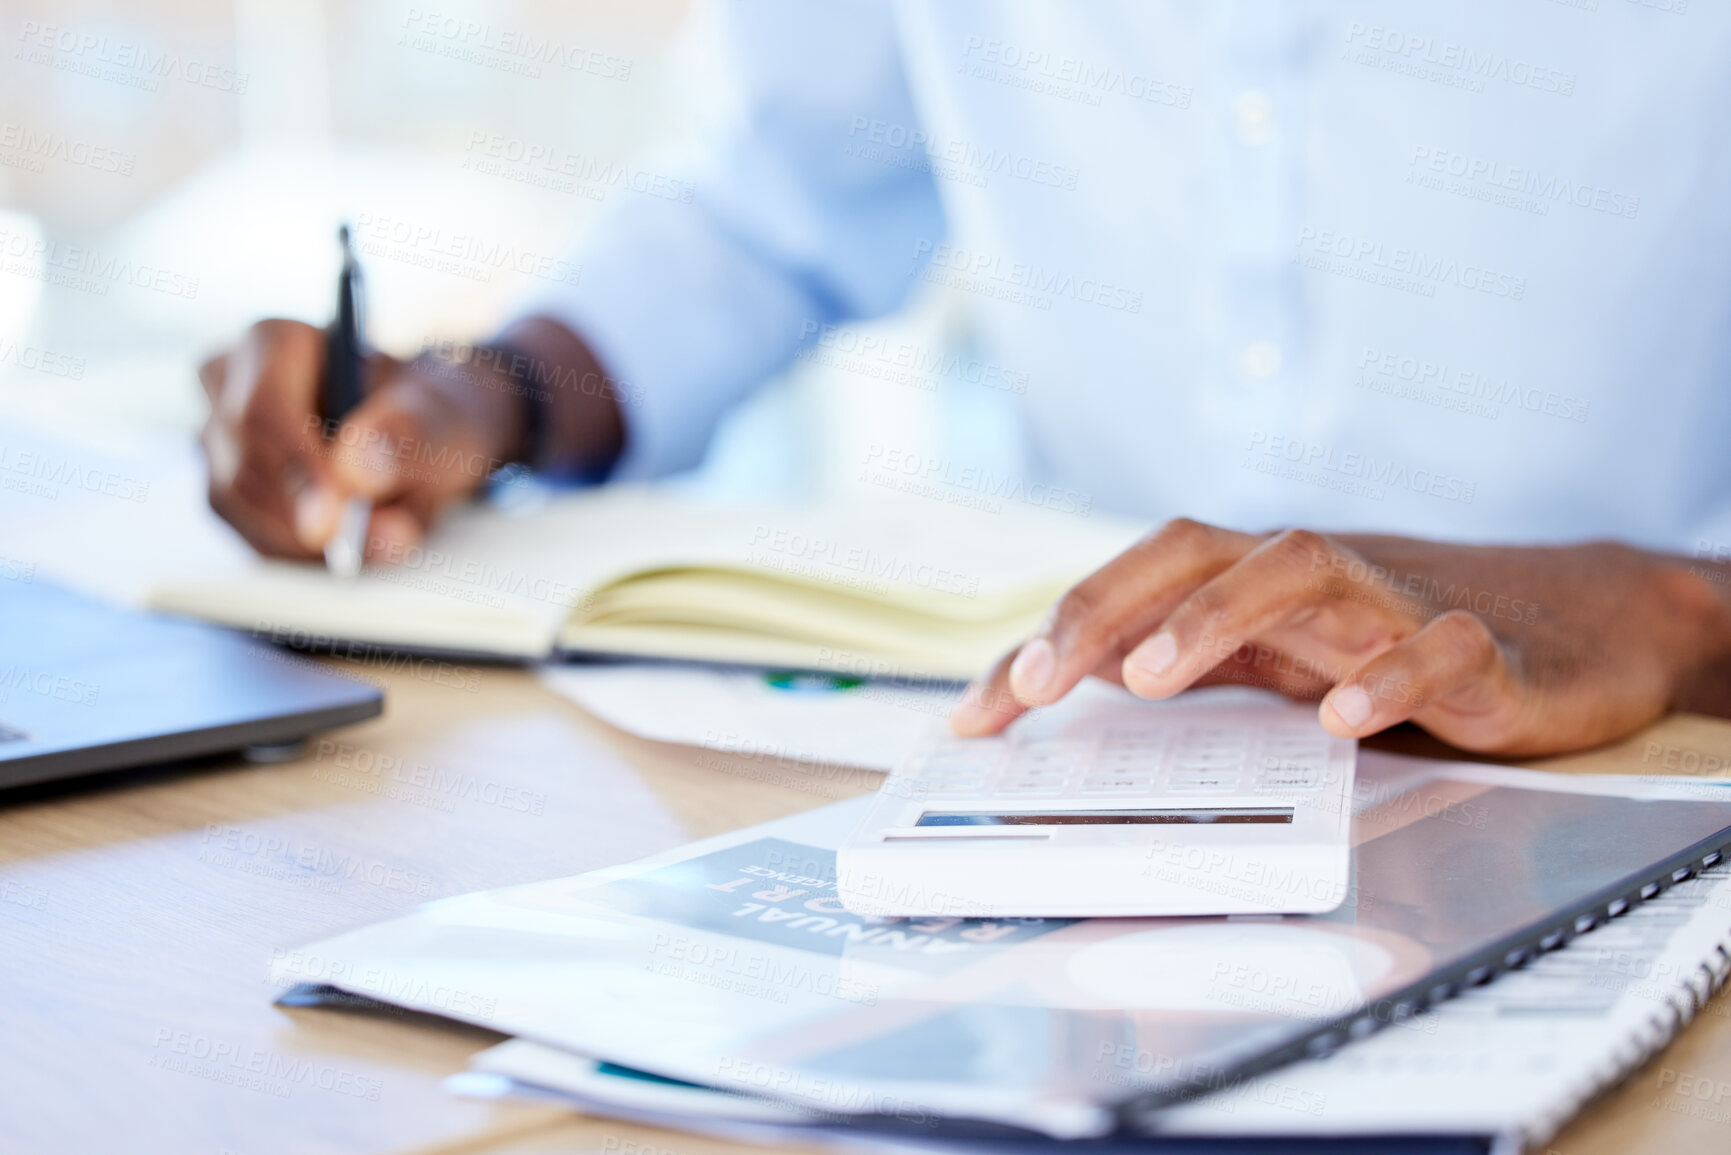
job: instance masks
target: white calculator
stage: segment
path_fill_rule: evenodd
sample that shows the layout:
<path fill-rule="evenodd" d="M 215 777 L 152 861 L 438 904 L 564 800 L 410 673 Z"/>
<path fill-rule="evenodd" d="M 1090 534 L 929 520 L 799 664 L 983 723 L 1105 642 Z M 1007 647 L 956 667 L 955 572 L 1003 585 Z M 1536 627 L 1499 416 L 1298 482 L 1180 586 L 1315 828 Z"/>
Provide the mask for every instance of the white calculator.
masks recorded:
<path fill-rule="evenodd" d="M 1245 690 L 1204 691 L 1150 703 L 1102 687 L 1017 723 L 1004 737 L 987 739 L 934 738 L 888 778 L 837 857 L 839 900 L 860 915 L 950 917 L 1124 916 L 1319 913 L 1337 908 L 1350 893 L 1350 825 L 1357 742 L 1332 736 L 1317 721 L 1316 708 Z"/>

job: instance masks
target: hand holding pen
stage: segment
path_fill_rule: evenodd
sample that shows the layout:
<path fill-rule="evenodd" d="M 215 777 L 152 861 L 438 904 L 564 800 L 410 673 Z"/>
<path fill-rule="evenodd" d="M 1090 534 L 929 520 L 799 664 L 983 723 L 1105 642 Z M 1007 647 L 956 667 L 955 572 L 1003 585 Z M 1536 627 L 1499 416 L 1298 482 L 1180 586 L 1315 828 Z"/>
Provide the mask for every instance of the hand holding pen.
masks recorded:
<path fill-rule="evenodd" d="M 255 323 L 234 347 L 207 360 L 198 372 L 212 409 L 200 436 L 210 468 L 210 505 L 263 554 L 310 560 L 326 555 L 333 571 L 355 572 L 361 561 L 391 563 L 419 541 L 440 511 L 479 488 L 492 471 L 521 454 L 525 435 L 522 391 L 485 363 L 447 364 L 426 357 L 407 363 L 365 347 L 361 295 L 353 259 L 346 252 L 334 324 L 324 329 L 296 321 L 274 319 Z"/>

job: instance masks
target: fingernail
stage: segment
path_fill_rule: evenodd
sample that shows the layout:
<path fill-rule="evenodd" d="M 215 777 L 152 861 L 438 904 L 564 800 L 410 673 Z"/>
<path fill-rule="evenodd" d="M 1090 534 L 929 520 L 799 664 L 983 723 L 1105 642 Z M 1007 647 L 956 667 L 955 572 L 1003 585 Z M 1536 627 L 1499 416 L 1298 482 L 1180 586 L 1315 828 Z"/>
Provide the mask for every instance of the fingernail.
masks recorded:
<path fill-rule="evenodd" d="M 1044 691 L 1052 679 L 1056 663 L 1055 651 L 1049 640 L 1044 637 L 1036 637 L 1021 648 L 1011 666 L 1010 673 L 1011 682 L 1019 695 L 1038 694 Z"/>
<path fill-rule="evenodd" d="M 333 494 L 318 485 L 309 485 L 294 498 L 294 518 L 296 534 L 302 544 L 311 549 L 321 548 L 334 532 L 340 515 L 339 504 Z"/>
<path fill-rule="evenodd" d="M 1178 649 L 1175 638 L 1169 632 L 1161 631 L 1151 639 L 1139 645 L 1129 656 L 1130 663 L 1150 675 L 1163 676 L 1171 671 L 1177 659 Z"/>
<path fill-rule="evenodd" d="M 1360 686 L 1350 685 L 1335 691 L 1329 698 L 1330 707 L 1343 722 L 1350 727 L 1356 728 L 1369 719 L 1373 709 L 1373 705 L 1367 693 Z"/>

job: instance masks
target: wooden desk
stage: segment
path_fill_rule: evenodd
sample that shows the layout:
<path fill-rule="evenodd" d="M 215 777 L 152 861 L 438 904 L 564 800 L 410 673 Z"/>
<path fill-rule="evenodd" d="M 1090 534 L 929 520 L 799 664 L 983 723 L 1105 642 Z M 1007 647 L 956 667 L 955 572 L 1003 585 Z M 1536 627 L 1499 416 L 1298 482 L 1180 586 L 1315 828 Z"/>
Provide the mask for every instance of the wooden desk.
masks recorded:
<path fill-rule="evenodd" d="M 431 668 L 379 677 L 390 694 L 385 717 L 327 737 L 297 762 L 265 767 L 232 761 L 114 780 L 100 788 L 0 805 L 0 1153 L 173 1152 L 177 1155 L 349 1152 L 539 1153 L 604 1151 L 627 1155 L 714 1155 L 730 1144 L 536 1107 L 482 1103 L 445 1094 L 439 1082 L 496 1037 L 441 1025 L 274 1007 L 264 973 L 272 952 L 404 911 L 429 898 L 578 872 L 875 788 L 877 775 L 791 766 L 642 741 L 607 728 L 517 670 Z M 1590 1110 L 1551 1145 L 1561 1155 L 1726 1149 L 1731 1108 L 1731 1000 L 1718 998 L 1672 1048 Z M 1577 771 L 1675 772 L 1708 759 L 1731 762 L 1731 723 L 1680 716 L 1621 746 L 1553 763 Z M 1689 1095 L 1701 1079 L 1728 1091 L 1722 1103 Z"/>

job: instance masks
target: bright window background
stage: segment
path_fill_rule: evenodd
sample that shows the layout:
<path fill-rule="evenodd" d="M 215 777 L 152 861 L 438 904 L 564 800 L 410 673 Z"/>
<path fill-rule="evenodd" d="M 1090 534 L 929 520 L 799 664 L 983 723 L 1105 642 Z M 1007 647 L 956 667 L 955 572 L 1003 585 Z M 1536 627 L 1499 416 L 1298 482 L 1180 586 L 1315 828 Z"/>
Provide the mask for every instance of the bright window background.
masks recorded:
<path fill-rule="evenodd" d="M 530 146 L 580 154 L 600 169 L 680 147 L 692 130 L 691 111 L 719 97 L 707 9 L 679 0 L 462 0 L 431 5 L 379 0 L 27 0 L 0 8 L 5 49 L 0 67 L 0 340 L 78 374 L 45 372 L 0 355 L 0 420 L 109 446 L 189 446 L 205 407 L 194 373 L 197 362 L 259 316 L 284 315 L 323 324 L 331 312 L 339 219 L 382 219 L 556 258 L 624 191 L 594 182 L 552 189 L 475 171 L 476 142 L 499 134 Z M 980 391 L 923 392 L 804 366 L 764 390 L 726 423 L 702 475 L 707 486 L 730 491 L 823 493 L 846 487 L 873 440 L 940 452 L 960 443 L 973 461 L 1008 453 L 1007 420 Z M 367 263 L 370 339 L 404 355 L 428 341 L 483 337 L 533 280 L 515 270 L 423 267 L 408 254 Z M 965 327 L 954 307 L 930 297 L 883 329 L 924 342 L 954 341 Z M 557 44 L 584 69 L 472 46 L 525 41 Z M 121 276 L 62 276 L 67 265 L 128 270 Z M 453 34 L 427 33 L 426 13 Z"/>

